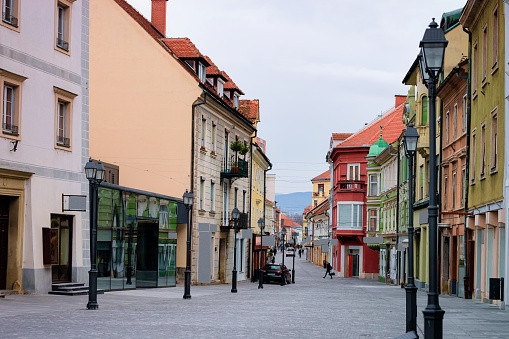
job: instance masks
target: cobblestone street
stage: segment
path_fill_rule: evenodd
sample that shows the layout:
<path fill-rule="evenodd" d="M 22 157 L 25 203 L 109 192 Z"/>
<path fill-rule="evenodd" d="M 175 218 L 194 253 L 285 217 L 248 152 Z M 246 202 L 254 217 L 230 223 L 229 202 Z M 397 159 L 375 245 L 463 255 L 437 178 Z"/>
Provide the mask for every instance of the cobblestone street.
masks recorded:
<path fill-rule="evenodd" d="M 0 318 L 1 338 L 22 337 L 137 337 L 294 337 L 329 337 L 352 338 L 365 337 L 382 338 L 395 337 L 403 333 L 405 328 L 405 294 L 403 289 L 369 280 L 330 278 L 322 279 L 324 270 L 296 257 L 296 284 L 283 287 L 275 284 L 265 285 L 264 290 L 258 290 L 257 283 L 241 282 L 238 287 L 238 294 L 230 294 L 230 285 L 192 286 L 192 300 L 182 300 L 183 287 L 110 292 L 99 296 L 100 311 L 86 311 L 87 296 L 61 296 L 39 295 L 8 296 L 0 301 Z M 496 307 L 451 297 L 441 297 L 441 305 L 445 309 L 444 338 L 505 338 L 509 337 L 509 311 L 501 311 Z M 422 311 L 426 303 L 426 293 L 418 292 L 418 328 L 422 329 Z M 291 267 L 291 258 L 286 258 L 286 262 Z"/>

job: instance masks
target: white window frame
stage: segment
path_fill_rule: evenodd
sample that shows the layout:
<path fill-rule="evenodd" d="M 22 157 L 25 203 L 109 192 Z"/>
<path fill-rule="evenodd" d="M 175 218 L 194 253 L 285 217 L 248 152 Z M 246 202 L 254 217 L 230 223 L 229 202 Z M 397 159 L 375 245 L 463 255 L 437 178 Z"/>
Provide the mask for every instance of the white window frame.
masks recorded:
<path fill-rule="evenodd" d="M 379 194 L 379 175 L 377 174 L 370 174 L 369 177 L 369 196 L 378 196 Z M 374 192 L 373 193 L 372 186 L 374 184 L 376 184 L 376 191 Z M 376 180 L 376 182 L 373 182 L 373 178 L 377 179 Z"/>
<path fill-rule="evenodd" d="M 217 126 L 213 121 L 212 123 L 211 141 L 211 151 L 215 152 L 216 150 L 216 136 Z"/>
<path fill-rule="evenodd" d="M 447 145 L 449 142 L 449 115 L 450 117 L 449 111 L 446 112 L 445 127 L 445 141 Z"/>
<path fill-rule="evenodd" d="M 360 179 L 360 164 L 358 163 L 354 163 L 352 164 L 348 164 L 347 169 L 347 180 L 355 181 L 359 181 Z M 358 171 L 354 171 L 354 173 L 358 173 L 359 178 L 350 179 L 351 169 L 356 169 L 354 168 L 358 168 Z"/>
<path fill-rule="evenodd" d="M 362 231 L 363 225 L 363 209 L 364 203 L 357 201 L 342 201 L 337 203 L 337 229 L 361 229 Z M 340 225 L 340 206 L 342 205 L 351 206 L 351 215 L 350 213 L 351 219 L 349 225 L 343 226 L 345 225 Z M 354 213 L 354 208 L 358 208 L 357 219 L 356 221 L 352 220 Z"/>
<path fill-rule="evenodd" d="M 215 184 L 213 180 L 211 180 L 210 185 L 210 210 L 211 212 L 215 212 Z"/>
<path fill-rule="evenodd" d="M 205 181 L 201 176 L 200 181 L 200 187 L 199 204 L 199 208 L 200 210 L 204 210 L 204 191 Z"/>
<path fill-rule="evenodd" d="M 379 225 L 378 221 L 379 217 L 379 209 L 377 208 L 371 208 L 369 209 L 368 210 L 368 220 L 369 218 L 368 225 L 368 229 L 369 231 L 373 231 L 371 228 L 371 220 L 374 219 L 375 219 L 375 224 L 374 231 L 378 231 L 379 229 Z M 371 211 L 375 211 L 375 216 L 373 216 L 371 215 Z"/>
<path fill-rule="evenodd" d="M 206 140 L 206 118 L 204 117 L 202 117 L 201 131 L 201 135 L 200 146 L 203 148 L 205 148 Z"/>
<path fill-rule="evenodd" d="M 224 93 L 224 83 L 225 83 L 222 79 L 218 79 L 217 82 L 217 91 L 220 97 L 223 97 Z"/>
<path fill-rule="evenodd" d="M 236 93 L 234 93 L 233 102 L 234 107 L 238 109 L 239 107 L 239 100 L 240 98 L 238 94 Z"/>
<path fill-rule="evenodd" d="M 462 131 L 463 133 L 466 132 L 466 125 L 467 109 L 468 103 L 467 94 L 465 94 L 462 99 L 463 100 L 462 103 L 463 105 L 462 110 L 463 108 L 462 115 Z"/>
<path fill-rule="evenodd" d="M 453 131 L 452 136 L 453 140 L 455 140 L 457 136 L 457 115 L 458 107 L 457 103 L 454 104 L 453 115 Z"/>
<path fill-rule="evenodd" d="M 201 82 L 204 83 L 205 83 L 206 79 L 206 69 L 205 65 L 200 62 L 198 62 L 198 76 Z"/>

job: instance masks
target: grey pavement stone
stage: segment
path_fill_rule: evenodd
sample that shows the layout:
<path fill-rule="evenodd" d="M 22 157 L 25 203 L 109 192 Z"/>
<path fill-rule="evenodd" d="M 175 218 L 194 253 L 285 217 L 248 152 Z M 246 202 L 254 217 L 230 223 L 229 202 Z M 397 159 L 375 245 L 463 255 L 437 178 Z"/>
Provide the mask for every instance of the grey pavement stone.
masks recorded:
<path fill-rule="evenodd" d="M 405 290 L 399 287 L 386 285 L 372 280 L 346 279 L 338 277 L 322 279 L 325 270 L 296 257 L 296 284 L 284 286 L 266 284 L 259 291 L 257 283 L 239 282 L 237 295 L 230 293 L 230 285 L 192 286 L 191 290 L 192 300 L 182 300 L 183 286 L 168 288 L 108 292 L 97 297 L 101 309 L 94 311 L 86 310 L 87 296 L 70 296 L 34 295 L 8 296 L 0 301 L 0 338 L 89 337 L 152 337 L 204 338 L 235 337 L 350 338 L 393 338 L 405 333 Z M 452 297 L 441 297 L 440 302 L 445 311 L 444 326 L 444 338 L 509 338 L 509 313 L 489 305 Z M 422 310 L 426 307 L 426 293 L 418 292 L 418 327 L 423 328 Z M 291 267 L 291 261 L 286 258 L 286 264 Z"/>

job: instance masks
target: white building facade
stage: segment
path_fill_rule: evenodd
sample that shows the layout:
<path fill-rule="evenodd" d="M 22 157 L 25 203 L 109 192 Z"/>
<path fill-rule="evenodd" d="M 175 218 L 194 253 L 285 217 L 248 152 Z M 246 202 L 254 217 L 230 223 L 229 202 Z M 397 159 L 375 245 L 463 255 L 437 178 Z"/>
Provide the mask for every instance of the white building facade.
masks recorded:
<path fill-rule="evenodd" d="M 87 282 L 89 263 L 88 206 L 85 199 L 88 194 L 88 184 L 83 169 L 88 157 L 88 0 L 27 1 L 12 0 L 1 2 L 3 19 L 0 25 L 0 97 L 2 113 L 2 129 L 0 135 L 0 219 L 0 289 L 45 293 L 51 290 L 52 283 L 67 282 Z M 68 206 L 68 199 L 78 203 L 74 206 Z"/>

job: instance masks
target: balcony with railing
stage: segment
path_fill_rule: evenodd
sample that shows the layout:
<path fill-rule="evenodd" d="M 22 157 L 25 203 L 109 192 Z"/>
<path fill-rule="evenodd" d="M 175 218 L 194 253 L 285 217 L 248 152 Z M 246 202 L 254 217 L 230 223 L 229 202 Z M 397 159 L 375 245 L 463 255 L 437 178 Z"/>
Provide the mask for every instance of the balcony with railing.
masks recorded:
<path fill-rule="evenodd" d="M 313 192 L 313 197 L 325 197 L 325 195 L 323 191 L 319 191 L 317 192 Z"/>
<path fill-rule="evenodd" d="M 237 227 L 237 229 L 248 229 L 249 227 L 249 214 L 247 213 L 240 213 L 239 223 Z M 221 227 L 224 228 L 233 229 L 235 224 L 233 219 L 231 219 L 231 214 L 229 215 L 230 219 L 227 219 L 223 217 L 221 220 Z"/>
<path fill-rule="evenodd" d="M 341 192 L 365 192 L 366 190 L 366 184 L 364 181 L 352 180 L 343 180 L 339 182 L 339 186 L 338 191 Z"/>
<path fill-rule="evenodd" d="M 226 179 L 239 178 L 247 178 L 249 174 L 249 170 L 248 161 L 241 159 L 234 155 L 230 159 L 226 165 L 226 169 L 223 162 L 223 167 L 221 171 L 221 179 L 226 178 Z"/>
<path fill-rule="evenodd" d="M 12 26 L 17 28 L 18 26 L 18 18 L 14 17 L 12 13 L 13 12 L 3 12 L 2 15 L 2 21 Z"/>
<path fill-rule="evenodd" d="M 429 125 L 417 125 L 416 128 L 419 134 L 419 138 L 417 147 L 417 151 L 423 156 L 428 156 L 426 155 L 430 152 L 428 151 L 429 145 Z"/>
<path fill-rule="evenodd" d="M 70 146 L 70 139 L 62 136 L 57 136 L 57 145 L 62 147 L 66 147 L 69 148 Z"/>

